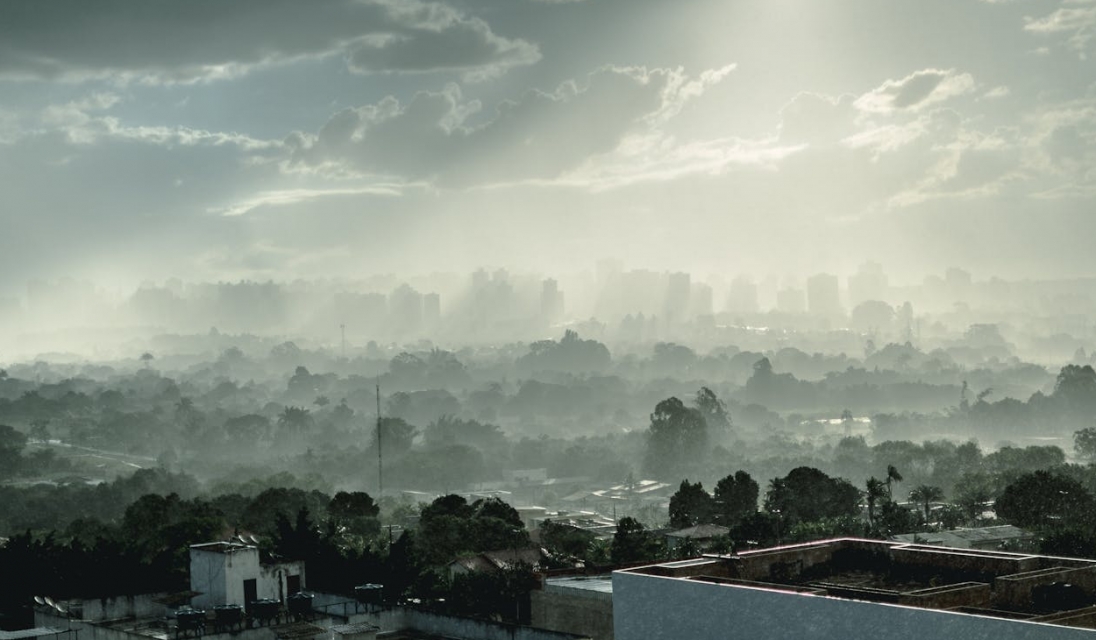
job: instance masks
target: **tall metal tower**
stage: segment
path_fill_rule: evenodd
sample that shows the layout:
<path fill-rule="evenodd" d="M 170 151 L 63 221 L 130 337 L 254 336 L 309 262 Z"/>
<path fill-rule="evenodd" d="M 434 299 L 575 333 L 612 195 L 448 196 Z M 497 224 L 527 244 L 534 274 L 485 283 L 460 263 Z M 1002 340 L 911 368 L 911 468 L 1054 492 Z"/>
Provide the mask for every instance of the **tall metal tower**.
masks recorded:
<path fill-rule="evenodd" d="M 383 495 L 383 473 L 382 424 L 380 402 L 380 398 L 379 381 L 376 386 L 376 400 L 377 410 L 376 429 L 377 441 L 378 463 L 378 501 Z"/>

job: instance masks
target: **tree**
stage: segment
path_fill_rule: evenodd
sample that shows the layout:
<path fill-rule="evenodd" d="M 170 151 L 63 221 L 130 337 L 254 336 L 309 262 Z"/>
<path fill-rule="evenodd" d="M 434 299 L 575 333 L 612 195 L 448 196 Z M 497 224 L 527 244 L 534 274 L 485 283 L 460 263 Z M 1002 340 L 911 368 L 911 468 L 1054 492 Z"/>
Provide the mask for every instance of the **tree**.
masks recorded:
<path fill-rule="evenodd" d="M 1074 421 L 1081 421 L 1088 422 L 1096 411 L 1096 372 L 1091 365 L 1078 365 L 1070 364 L 1062 368 L 1057 378 L 1052 397 L 1061 409 L 1063 413 Z"/>
<path fill-rule="evenodd" d="M 519 513 L 511 505 L 496 497 L 476 500 L 471 506 L 473 513 L 468 529 L 469 543 L 473 551 L 484 551 L 523 548 L 529 546 L 529 537 Z"/>
<path fill-rule="evenodd" d="M 277 423 L 279 428 L 283 433 L 296 434 L 304 434 L 310 429 L 313 423 L 312 417 L 309 411 L 303 407 L 287 406 L 278 417 Z"/>
<path fill-rule="evenodd" d="M 647 434 L 647 451 L 645 465 L 649 472 L 662 476 L 681 472 L 688 464 L 698 461 L 707 446 L 707 425 L 703 416 L 698 409 L 687 407 L 677 397 L 671 397 L 658 403 L 650 417 L 650 424 Z"/>
<path fill-rule="evenodd" d="M 12 427 L 5 425 L 0 425 L 0 479 L 13 476 L 18 473 L 22 465 L 22 458 L 21 453 L 27 442 L 27 437 Z"/>
<path fill-rule="evenodd" d="M 1091 462 L 1096 462 L 1096 428 L 1089 427 L 1074 432 L 1074 449 L 1077 455 Z"/>
<path fill-rule="evenodd" d="M 759 492 L 759 485 L 747 472 L 740 470 L 719 480 L 714 491 L 714 499 L 717 522 L 723 526 L 732 527 L 744 518 L 757 511 Z"/>
<path fill-rule="evenodd" d="M 853 413 L 847 408 L 842 411 L 840 418 L 843 426 L 845 437 L 851 437 L 852 429 L 855 424 L 855 419 Z"/>
<path fill-rule="evenodd" d="M 401 418 L 383 417 L 380 421 L 380 426 L 383 451 L 390 454 L 403 454 L 410 450 L 415 438 L 418 433 L 418 429 Z M 371 445 L 375 449 L 377 445 L 377 433 L 374 429 Z"/>
<path fill-rule="evenodd" d="M 569 557 L 584 558 L 588 552 L 595 537 L 594 533 L 568 525 L 555 523 L 550 520 L 545 520 L 539 527 L 539 537 L 544 546 L 551 552 Z"/>
<path fill-rule="evenodd" d="M 657 558 L 660 552 L 660 545 L 658 541 L 641 523 L 630 517 L 624 517 L 619 520 L 613 539 L 611 557 L 613 564 L 625 564 L 653 560 Z"/>
<path fill-rule="evenodd" d="M 670 526 L 678 529 L 682 529 L 700 524 L 710 523 L 714 514 L 714 502 L 712 498 L 703 488 L 701 482 L 691 483 L 687 480 L 683 480 L 677 492 L 670 497 L 669 510 Z"/>
<path fill-rule="evenodd" d="M 567 330 L 560 341 L 544 340 L 532 343 L 529 347 L 529 353 L 518 359 L 515 364 L 520 371 L 530 373 L 541 371 L 559 371 L 575 373 L 595 373 L 606 370 L 611 362 L 611 354 L 605 345 L 595 340 L 582 340 L 575 331 Z"/>
<path fill-rule="evenodd" d="M 44 443 L 50 440 L 50 433 L 48 428 L 50 421 L 49 419 L 37 418 L 30 422 L 31 427 L 30 432 L 30 436 L 37 441 Z"/>
<path fill-rule="evenodd" d="M 462 552 L 479 552 L 506 549 L 523 548 L 529 545 L 528 534 L 518 513 L 513 507 L 497 498 L 480 499 L 470 505 L 462 496 L 451 494 L 439 498 L 421 510 L 417 550 L 428 564 L 439 565 L 450 561 Z"/>
<path fill-rule="evenodd" d="M 350 492 L 340 491 L 334 495 L 328 505 L 328 515 L 337 527 L 345 527 L 349 532 L 362 535 L 376 534 L 380 529 L 380 524 L 378 518 L 380 509 L 371 496 L 364 492 Z"/>
<path fill-rule="evenodd" d="M 873 476 L 867 480 L 865 496 L 868 508 L 869 522 L 874 525 L 876 518 L 876 505 L 889 496 L 885 492 L 885 483 Z"/>
<path fill-rule="evenodd" d="M 260 440 L 268 438 L 270 434 L 270 421 L 267 417 L 257 414 L 249 414 L 227 419 L 224 425 L 224 431 L 227 437 L 231 440 L 243 442 Z"/>
<path fill-rule="evenodd" d="M 728 430 L 732 425 L 731 418 L 727 412 L 725 403 L 720 399 L 716 395 L 712 390 L 707 387 L 703 387 L 696 393 L 695 405 L 703 416 L 708 427 L 717 430 Z"/>
<path fill-rule="evenodd" d="M 778 514 L 791 525 L 801 521 L 812 521 L 827 518 L 838 518 L 859 513 L 860 491 L 854 486 L 842 478 L 832 478 L 821 471 L 810 467 L 800 467 L 793 469 L 786 477 L 772 479 L 765 501 L 765 510 L 771 513 Z"/>
<path fill-rule="evenodd" d="M 1078 482 L 1068 477 L 1045 471 L 1036 471 L 1021 476 L 1006 486 L 996 503 L 996 511 L 999 516 L 1020 527 L 1035 527 L 1073 523 L 1082 523 L 1091 519 L 1094 506 L 1092 495 Z"/>
<path fill-rule="evenodd" d="M 897 469 L 897 468 L 892 465 L 888 465 L 887 470 L 886 481 L 885 479 L 888 493 L 888 498 L 893 499 L 893 483 L 901 482 L 904 479 Z"/>
<path fill-rule="evenodd" d="M 469 445 L 477 448 L 485 453 L 492 453 L 504 451 L 508 445 L 507 439 L 500 427 L 492 424 L 486 424 L 473 420 L 464 420 L 450 416 L 442 416 L 426 427 L 423 434 L 424 444 L 429 447 L 451 446 L 457 444 Z"/>
<path fill-rule="evenodd" d="M 938 502 L 944 500 L 944 494 L 942 489 L 938 487 L 922 484 L 914 488 L 910 493 L 909 497 L 910 501 L 920 503 L 924 509 L 925 522 L 928 523 L 930 519 L 930 507 L 932 502 Z"/>

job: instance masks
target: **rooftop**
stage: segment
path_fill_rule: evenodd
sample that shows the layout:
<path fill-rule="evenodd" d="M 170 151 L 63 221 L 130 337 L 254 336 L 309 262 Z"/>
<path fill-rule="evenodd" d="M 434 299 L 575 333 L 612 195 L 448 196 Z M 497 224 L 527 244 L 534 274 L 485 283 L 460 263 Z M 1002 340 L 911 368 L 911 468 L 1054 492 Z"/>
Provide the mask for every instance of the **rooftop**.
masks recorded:
<path fill-rule="evenodd" d="M 575 576 L 552 578 L 545 579 L 545 590 L 564 589 L 575 589 L 594 592 L 612 594 L 612 583 L 611 576 L 606 575 L 604 576 Z"/>
<path fill-rule="evenodd" d="M 0 640 L 21 640 L 31 638 L 35 638 L 65 634 L 70 634 L 74 635 L 71 630 L 46 627 L 37 627 L 33 628 L 11 631 L 0 630 Z"/>
<path fill-rule="evenodd" d="M 196 550 L 215 553 L 232 553 L 252 549 L 257 549 L 257 546 L 235 542 L 219 541 L 217 542 L 195 544 L 190 546 L 191 550 Z"/>
<path fill-rule="evenodd" d="M 678 538 L 699 539 L 707 539 L 728 534 L 730 530 L 726 527 L 712 524 L 703 524 L 683 529 L 666 533 L 666 536 Z"/>
<path fill-rule="evenodd" d="M 697 581 L 724 586 L 756 588 L 931 609 L 1075 627 L 1096 629 L 1096 562 L 1088 560 L 847 538 L 747 551 L 736 555 L 707 555 L 697 559 L 644 566 L 620 572 Z"/>

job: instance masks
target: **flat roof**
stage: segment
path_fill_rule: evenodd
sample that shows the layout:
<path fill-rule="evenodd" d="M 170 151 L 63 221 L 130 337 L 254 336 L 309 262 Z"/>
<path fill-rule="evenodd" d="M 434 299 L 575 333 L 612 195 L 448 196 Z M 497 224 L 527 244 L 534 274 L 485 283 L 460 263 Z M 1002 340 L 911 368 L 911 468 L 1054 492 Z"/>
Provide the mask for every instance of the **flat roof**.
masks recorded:
<path fill-rule="evenodd" d="M 839 538 L 724 555 L 710 554 L 691 560 L 658 563 L 614 572 L 704 582 L 715 588 L 754 588 L 903 606 L 1058 625 L 1096 629 L 1096 561 L 1080 559 L 852 538 Z"/>
<path fill-rule="evenodd" d="M 610 575 L 603 576 L 575 576 L 551 578 L 546 578 L 545 583 L 546 587 L 551 587 L 563 589 L 574 589 L 612 594 L 612 580 Z"/>
<path fill-rule="evenodd" d="M 215 553 L 229 553 L 251 549 L 258 550 L 257 546 L 234 542 L 218 541 L 220 542 L 211 542 L 191 545 L 189 549 Z"/>
<path fill-rule="evenodd" d="M 57 629 L 49 627 L 37 627 L 33 628 L 25 629 L 14 631 L 8 631 L 0 630 L 0 640 L 18 640 L 68 633 L 71 631 L 64 629 Z"/>

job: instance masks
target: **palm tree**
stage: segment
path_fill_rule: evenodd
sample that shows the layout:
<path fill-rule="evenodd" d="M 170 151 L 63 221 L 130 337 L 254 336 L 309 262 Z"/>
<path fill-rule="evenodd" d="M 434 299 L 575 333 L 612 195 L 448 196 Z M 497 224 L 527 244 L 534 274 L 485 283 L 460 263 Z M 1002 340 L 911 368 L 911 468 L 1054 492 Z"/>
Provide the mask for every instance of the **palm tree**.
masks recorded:
<path fill-rule="evenodd" d="M 878 502 L 885 497 L 884 490 L 885 483 L 881 481 L 873 476 L 868 479 L 866 483 L 866 497 L 868 508 L 869 522 L 874 525 L 875 519 L 875 507 Z"/>
<path fill-rule="evenodd" d="M 910 492 L 909 499 L 922 505 L 924 510 L 926 524 L 929 520 L 930 514 L 930 503 L 943 500 L 944 494 L 941 488 L 935 486 L 925 485 L 919 485 Z"/>
<path fill-rule="evenodd" d="M 296 433 L 305 433 L 311 425 L 312 419 L 309 411 L 302 407 L 286 406 L 281 414 L 279 414 L 277 423 L 279 427 L 283 432 Z"/>
<path fill-rule="evenodd" d="M 888 492 L 888 498 L 893 499 L 892 483 L 903 481 L 903 477 L 893 465 L 888 465 L 887 472 L 886 484 Z"/>

